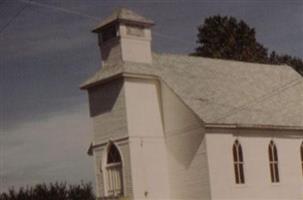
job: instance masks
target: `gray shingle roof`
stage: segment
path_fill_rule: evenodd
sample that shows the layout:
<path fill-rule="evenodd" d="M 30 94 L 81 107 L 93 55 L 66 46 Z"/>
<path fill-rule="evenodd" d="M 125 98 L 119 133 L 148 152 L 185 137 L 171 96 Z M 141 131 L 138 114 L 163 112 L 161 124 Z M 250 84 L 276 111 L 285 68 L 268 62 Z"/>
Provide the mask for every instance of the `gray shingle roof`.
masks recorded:
<path fill-rule="evenodd" d="M 144 17 L 139 15 L 128 9 L 124 8 L 120 8 L 115 10 L 114 11 L 110 16 L 106 18 L 97 25 L 93 30 L 93 32 L 97 31 L 98 30 L 102 27 L 114 21 L 119 20 L 123 20 L 131 22 L 136 22 L 141 24 L 152 25 L 155 23 L 151 20 L 147 19 Z"/>
<path fill-rule="evenodd" d="M 122 63 L 111 66 L 105 66 L 101 69 L 92 77 L 84 83 L 81 87 L 86 88 L 101 81 L 124 72 L 149 75 L 156 75 L 172 89 L 184 102 L 191 109 L 204 121 L 208 123 L 247 124 L 265 125 L 286 126 L 303 126 L 303 78 L 289 66 L 285 65 L 270 65 L 250 63 L 207 58 L 165 54 L 161 55 L 153 54 L 153 65 L 133 63 Z"/>

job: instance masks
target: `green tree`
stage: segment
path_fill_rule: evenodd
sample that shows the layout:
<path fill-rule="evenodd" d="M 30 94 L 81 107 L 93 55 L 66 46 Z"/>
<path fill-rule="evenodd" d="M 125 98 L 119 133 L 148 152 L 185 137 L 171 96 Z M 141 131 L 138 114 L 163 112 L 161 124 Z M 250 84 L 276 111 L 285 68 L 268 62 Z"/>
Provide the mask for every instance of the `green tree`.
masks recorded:
<path fill-rule="evenodd" d="M 86 184 L 84 183 L 72 185 L 68 185 L 65 183 L 50 183 L 48 184 L 39 184 L 33 187 L 21 188 L 18 190 L 13 189 L 15 188 L 10 189 L 7 193 L 5 192 L 0 194 L 0 200 L 95 200 L 95 197 L 92 188 L 91 184 Z"/>
<path fill-rule="evenodd" d="M 204 24 L 198 27 L 198 41 L 197 39 L 198 47 L 193 55 L 207 57 L 229 59 L 234 60 L 254 62 L 266 63 L 268 58 L 267 51 L 261 44 L 256 41 L 255 33 L 254 29 L 249 27 L 243 20 L 239 21 L 233 17 L 222 17 L 219 15 L 206 18 Z"/>
<path fill-rule="evenodd" d="M 291 66 L 302 75 L 303 75 L 303 63 L 302 59 L 288 55 L 278 55 L 274 50 L 270 55 L 268 61 L 268 63 L 273 64 L 286 64 Z"/>
<path fill-rule="evenodd" d="M 303 76 L 303 63 L 302 59 L 285 54 L 284 55 L 280 55 L 273 51 L 268 55 L 267 49 L 261 44 L 256 40 L 256 36 L 255 29 L 248 26 L 243 20 L 238 21 L 237 18 L 217 15 L 210 17 L 206 18 L 203 24 L 198 27 L 197 41 L 198 47 L 194 50 L 196 51 L 190 55 L 235 60 L 242 61 L 263 63 L 272 64 L 286 64 L 291 66 Z"/>

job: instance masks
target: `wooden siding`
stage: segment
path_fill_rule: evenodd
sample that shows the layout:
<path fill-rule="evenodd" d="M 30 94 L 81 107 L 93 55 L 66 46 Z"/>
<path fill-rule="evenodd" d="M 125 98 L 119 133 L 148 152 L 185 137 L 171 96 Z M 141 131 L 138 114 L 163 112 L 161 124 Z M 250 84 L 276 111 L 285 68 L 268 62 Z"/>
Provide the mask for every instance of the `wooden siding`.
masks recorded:
<path fill-rule="evenodd" d="M 302 199 L 303 193 L 302 170 L 300 164 L 300 156 L 299 151 L 302 140 L 303 140 L 302 131 L 296 131 L 256 129 L 234 129 L 213 128 L 207 129 L 206 140 L 210 178 L 212 199 L 278 199 L 297 200 Z M 235 184 L 235 177 L 233 165 L 232 146 L 236 139 L 241 143 L 243 154 L 244 166 L 245 184 Z M 277 147 L 279 162 L 279 167 L 280 183 L 272 183 L 271 179 L 270 170 L 268 150 L 268 145 L 272 139 Z"/>
<path fill-rule="evenodd" d="M 127 78 L 125 84 L 125 92 L 127 111 L 128 133 L 129 133 L 132 173 L 132 180 L 134 196 L 135 199 L 169 199 L 169 194 L 168 173 L 166 151 L 163 133 L 163 127 L 160 108 L 161 108 L 159 98 L 158 82 L 154 80 L 145 80 L 133 78 Z"/>
<path fill-rule="evenodd" d="M 196 116 L 193 113 L 165 84 L 162 84 L 162 94 L 163 110 L 165 133 L 168 156 L 168 160 L 170 191 L 171 199 L 201 199 L 205 200 L 210 199 L 210 192 L 208 168 L 204 134 L 205 130 L 202 121 Z"/>
<path fill-rule="evenodd" d="M 124 92 L 123 79 L 119 79 L 111 82 L 107 84 L 101 85 L 95 88 L 89 90 L 90 112 L 93 119 L 94 131 L 94 143 L 97 144 L 105 142 L 111 139 L 119 138 L 127 136 L 127 132 L 126 113 Z"/>

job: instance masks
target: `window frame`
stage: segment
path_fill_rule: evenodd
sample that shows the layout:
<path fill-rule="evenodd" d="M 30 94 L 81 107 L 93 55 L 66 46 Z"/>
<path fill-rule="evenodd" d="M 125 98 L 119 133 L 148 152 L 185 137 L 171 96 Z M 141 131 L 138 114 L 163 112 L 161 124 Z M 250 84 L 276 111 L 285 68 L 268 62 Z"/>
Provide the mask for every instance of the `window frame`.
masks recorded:
<path fill-rule="evenodd" d="M 271 140 L 268 146 L 268 147 L 269 165 L 271 181 L 273 183 L 279 183 L 280 181 L 279 166 L 278 151 L 275 142 L 272 140 Z"/>
<path fill-rule="evenodd" d="M 102 172 L 103 170 L 104 191 L 104 195 L 108 197 L 120 197 L 124 195 L 124 179 L 123 160 L 122 155 L 117 145 L 112 142 L 109 142 L 105 151 L 105 155 L 103 159 L 103 163 L 104 163 Z M 112 147 L 114 147 L 119 155 L 119 160 L 121 161 L 115 162 L 109 162 L 109 158 L 111 151 L 110 153 Z M 113 183 L 113 182 L 115 178 L 116 183 Z"/>
<path fill-rule="evenodd" d="M 242 146 L 238 139 L 236 139 L 233 144 L 232 150 L 233 154 L 233 162 L 234 170 L 235 182 L 238 186 L 239 185 L 245 184 L 244 159 L 243 153 Z"/>

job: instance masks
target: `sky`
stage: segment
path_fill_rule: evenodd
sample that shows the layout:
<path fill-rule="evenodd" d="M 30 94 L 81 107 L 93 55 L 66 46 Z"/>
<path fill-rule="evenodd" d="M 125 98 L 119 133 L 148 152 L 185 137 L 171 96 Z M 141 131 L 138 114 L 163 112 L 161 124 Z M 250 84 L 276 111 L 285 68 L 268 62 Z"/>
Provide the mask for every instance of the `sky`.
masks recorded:
<path fill-rule="evenodd" d="M 94 182 L 93 159 L 86 154 L 87 150 L 92 139 L 92 123 L 88 111 L 88 101 L 86 92 L 79 89 L 79 85 L 101 67 L 100 53 L 98 48 L 96 35 L 90 32 L 93 27 L 116 8 L 121 7 L 126 7 L 154 21 L 152 48 L 154 52 L 163 53 L 188 54 L 194 51 L 196 43 L 197 26 L 203 23 L 206 17 L 218 14 L 232 16 L 243 20 L 256 29 L 256 36 L 258 41 L 270 50 L 303 58 L 303 1 L 299 0 L 186 0 L 156 0 L 152 1 L 142 0 L 119 1 L 111 0 L 33 0 L 29 2 L 25 0 L 0 0 L 0 192 L 4 191 L 13 186 L 17 188 L 24 186 L 45 182 L 65 181 L 69 183 Z"/>

